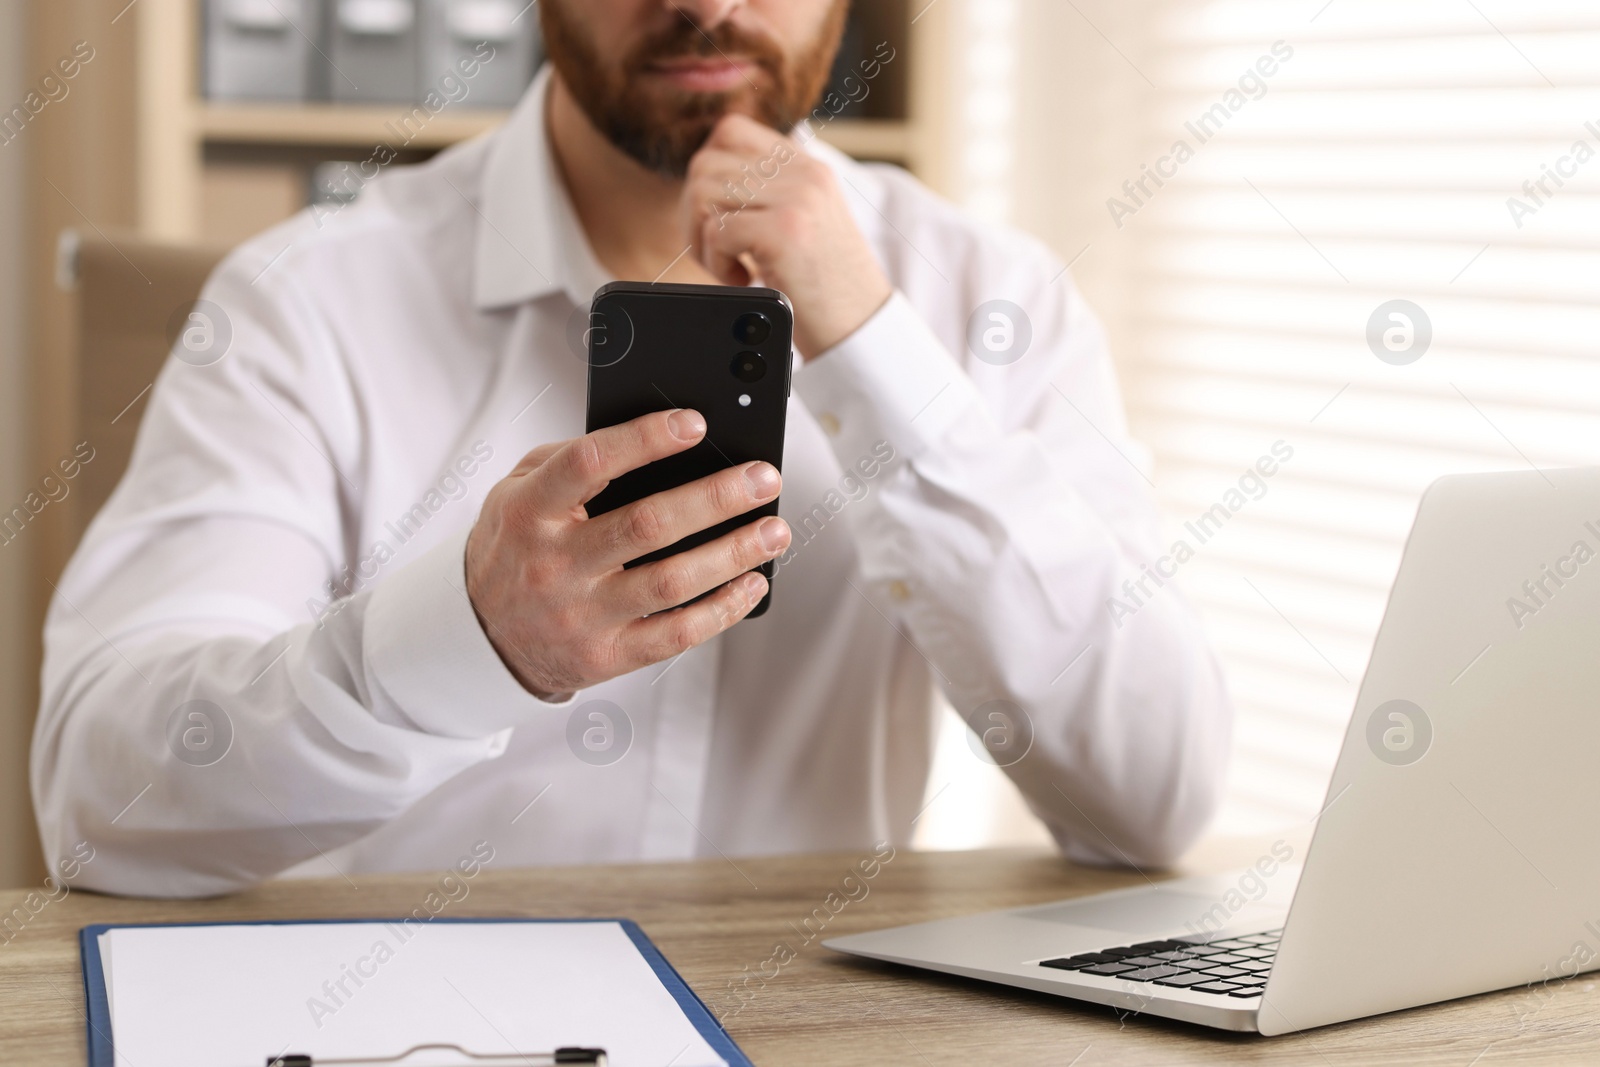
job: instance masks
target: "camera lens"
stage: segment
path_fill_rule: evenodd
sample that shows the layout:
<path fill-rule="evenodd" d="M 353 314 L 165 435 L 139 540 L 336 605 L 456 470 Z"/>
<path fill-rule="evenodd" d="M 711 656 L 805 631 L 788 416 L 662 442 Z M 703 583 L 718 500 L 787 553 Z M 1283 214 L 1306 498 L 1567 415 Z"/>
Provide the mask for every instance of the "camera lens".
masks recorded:
<path fill-rule="evenodd" d="M 767 370 L 766 362 L 761 355 L 751 352 L 744 352 L 735 357 L 731 367 L 733 376 L 740 381 L 746 383 L 754 383 L 763 378 Z"/>
<path fill-rule="evenodd" d="M 735 322 L 733 330 L 734 337 L 741 345 L 758 346 L 767 340 L 771 332 L 771 322 L 764 314 L 752 312 L 740 316 Z"/>

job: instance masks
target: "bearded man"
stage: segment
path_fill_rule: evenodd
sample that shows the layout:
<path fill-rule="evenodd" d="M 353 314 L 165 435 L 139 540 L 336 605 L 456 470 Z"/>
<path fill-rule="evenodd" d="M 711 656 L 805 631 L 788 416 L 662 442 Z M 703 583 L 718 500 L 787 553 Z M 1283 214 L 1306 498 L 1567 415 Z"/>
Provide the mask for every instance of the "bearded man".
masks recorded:
<path fill-rule="evenodd" d="M 936 685 L 973 729 L 973 756 L 1002 764 L 1070 858 L 1160 865 L 1191 843 L 1217 804 L 1231 715 L 1212 655 L 1170 576 L 1100 330 L 1056 258 L 1034 240 L 971 220 L 894 167 L 856 164 L 814 139 L 813 114 L 841 38 L 846 0 L 540 0 L 550 61 L 501 129 L 415 167 L 393 168 L 336 217 L 305 214 L 243 245 L 218 268 L 203 296 L 227 343 L 204 360 L 177 351 L 154 388 L 128 473 L 72 561 L 47 624 L 47 664 L 32 761 L 37 812 L 51 863 L 85 840 L 97 851 L 80 884 L 118 893 L 200 896 L 273 877 L 449 867 L 488 848 L 497 866 L 613 862 L 905 845 L 944 783 L 930 782 Z M 611 279 L 774 286 L 794 303 L 796 352 L 783 469 L 748 463 L 594 518 L 583 507 L 614 477 L 696 444 L 708 431 L 698 412 L 666 411 L 586 435 L 584 334 L 591 295 Z M 622 564 L 774 499 L 781 512 L 686 553 L 632 569 Z M 771 611 L 745 620 L 767 589 L 755 566 L 779 562 Z M 888 42 L 871 63 L 907 62 Z"/>

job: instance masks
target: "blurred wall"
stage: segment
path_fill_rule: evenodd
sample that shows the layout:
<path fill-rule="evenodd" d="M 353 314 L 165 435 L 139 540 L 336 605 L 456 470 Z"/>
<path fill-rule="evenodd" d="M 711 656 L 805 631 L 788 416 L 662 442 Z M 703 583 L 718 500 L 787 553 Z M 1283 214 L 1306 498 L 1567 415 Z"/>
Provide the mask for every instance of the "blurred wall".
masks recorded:
<path fill-rule="evenodd" d="M 1053 0 L 1020 0 L 1016 85 L 1017 111 L 1010 222 L 1046 240 L 1071 267 L 1072 277 L 1106 327 L 1126 392 L 1137 387 L 1129 378 L 1138 323 L 1130 319 L 1135 302 L 1130 276 L 1139 250 L 1136 231 L 1117 229 L 1109 220 L 1105 204 L 1129 173 L 1135 174 L 1152 125 L 1156 90 L 1144 72 L 1150 70 L 1151 24 L 1162 5 L 1158 0 L 1081 0 L 1069 5 Z"/>
<path fill-rule="evenodd" d="M 25 649 L 33 639 L 29 624 L 30 545 L 21 537 L 14 543 L 0 545 L 0 887 L 18 886 L 30 879 L 37 861 L 33 856 L 34 832 L 27 794 L 26 758 L 33 715 Z M 25 400 L 28 384 L 24 287 L 25 227 L 23 211 L 26 142 L 22 137 L 0 147 L 0 511 L 6 511 L 25 494 L 29 432 Z M 23 0 L 0 0 L 0 99 L 7 109 L 25 93 L 27 28 Z"/>

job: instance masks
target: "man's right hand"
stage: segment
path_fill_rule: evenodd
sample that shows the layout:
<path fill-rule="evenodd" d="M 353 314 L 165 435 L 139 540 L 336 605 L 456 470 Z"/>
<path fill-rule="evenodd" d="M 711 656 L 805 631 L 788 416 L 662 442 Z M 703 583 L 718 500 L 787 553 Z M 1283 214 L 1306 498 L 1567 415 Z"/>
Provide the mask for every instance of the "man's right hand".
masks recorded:
<path fill-rule="evenodd" d="M 627 570 L 624 564 L 775 499 L 782 485 L 778 471 L 765 461 L 740 465 L 591 518 L 583 506 L 620 475 L 695 446 L 707 432 L 704 417 L 688 409 L 657 413 L 533 450 L 490 491 L 466 546 L 467 593 L 493 647 L 524 687 L 540 698 L 559 697 L 678 655 L 734 625 L 759 603 L 767 589 L 766 579 L 750 570 L 780 555 L 791 541 L 785 521 L 768 516 L 689 551 Z M 713 588 L 717 591 L 692 604 L 686 603 Z"/>

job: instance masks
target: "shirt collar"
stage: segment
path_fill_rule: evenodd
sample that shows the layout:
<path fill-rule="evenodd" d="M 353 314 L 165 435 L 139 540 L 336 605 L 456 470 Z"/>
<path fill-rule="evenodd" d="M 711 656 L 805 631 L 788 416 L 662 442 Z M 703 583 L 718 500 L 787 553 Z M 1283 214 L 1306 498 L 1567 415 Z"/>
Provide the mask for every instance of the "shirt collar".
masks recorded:
<path fill-rule="evenodd" d="M 576 306 L 588 307 L 595 290 L 611 280 L 592 252 L 567 192 L 549 142 L 546 115 L 553 68 L 546 63 L 502 127 L 495 133 L 488 149 L 479 196 L 474 265 L 474 303 L 480 310 L 509 306 L 563 290 Z"/>

